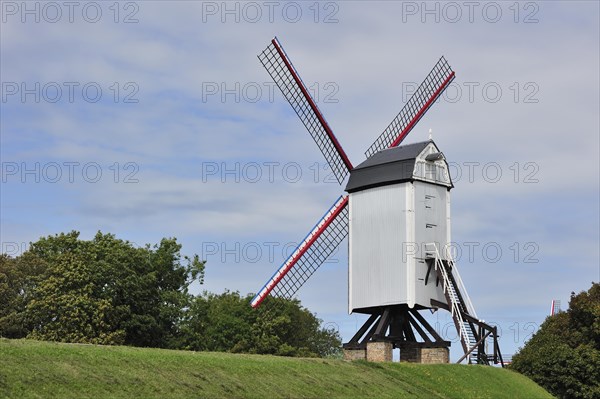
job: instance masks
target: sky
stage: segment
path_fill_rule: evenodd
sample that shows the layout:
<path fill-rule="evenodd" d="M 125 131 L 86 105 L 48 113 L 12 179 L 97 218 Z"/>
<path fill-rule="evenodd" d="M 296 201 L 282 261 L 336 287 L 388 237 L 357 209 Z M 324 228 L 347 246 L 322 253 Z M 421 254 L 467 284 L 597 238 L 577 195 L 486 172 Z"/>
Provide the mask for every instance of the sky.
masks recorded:
<path fill-rule="evenodd" d="M 29 2 L 1 1 L 0 40 L 0 136 L 1 142 L 0 241 L 3 252 L 17 256 L 39 237 L 76 230 L 87 240 L 100 230 L 139 245 L 158 243 L 162 237 L 177 237 L 185 255 L 197 254 L 207 261 L 205 285 L 192 287 L 193 291 L 256 293 L 343 190 L 328 170 L 321 153 L 256 57 L 277 36 L 354 165 L 365 160 L 364 152 L 388 125 L 441 55 L 447 58 L 457 78 L 404 141 L 408 143 L 427 140 L 429 130 L 450 164 L 452 179 L 452 239 L 458 249 L 457 264 L 479 317 L 499 326 L 502 351 L 508 356 L 521 347 L 548 315 L 552 299 L 558 299 L 565 310 L 571 292 L 586 290 L 600 278 L 599 122 L 600 14 L 598 1 L 452 2 L 302 2 L 122 1 Z M 346 241 L 297 294 L 303 304 L 348 341 L 366 317 L 347 313 L 347 245 Z M 461 356 L 456 333 L 447 312 L 441 311 L 427 317 L 452 344 L 451 359 Z"/>

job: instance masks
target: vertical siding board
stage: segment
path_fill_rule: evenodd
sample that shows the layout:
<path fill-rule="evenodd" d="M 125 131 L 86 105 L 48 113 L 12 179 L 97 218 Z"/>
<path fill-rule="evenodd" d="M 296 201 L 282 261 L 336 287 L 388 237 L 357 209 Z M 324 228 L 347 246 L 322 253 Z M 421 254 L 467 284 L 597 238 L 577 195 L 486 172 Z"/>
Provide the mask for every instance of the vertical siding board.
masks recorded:
<path fill-rule="evenodd" d="M 351 283 L 350 284 L 351 310 L 366 307 L 400 303 L 405 303 L 408 299 L 408 286 L 407 265 L 402 260 L 402 244 L 407 241 L 406 236 L 407 215 L 406 208 L 406 188 L 402 185 L 380 187 L 351 194 L 351 215 L 350 232 L 352 242 L 350 252 Z"/>

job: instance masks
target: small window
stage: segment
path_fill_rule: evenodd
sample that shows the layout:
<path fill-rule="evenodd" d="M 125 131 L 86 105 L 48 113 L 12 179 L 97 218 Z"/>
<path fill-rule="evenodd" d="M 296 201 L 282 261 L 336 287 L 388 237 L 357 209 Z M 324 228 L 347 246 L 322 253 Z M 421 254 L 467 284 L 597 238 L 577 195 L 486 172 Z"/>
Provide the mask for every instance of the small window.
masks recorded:
<path fill-rule="evenodd" d="M 430 162 L 436 161 L 444 159 L 443 153 L 439 152 L 435 152 L 428 155 L 427 155 L 425 159 Z"/>

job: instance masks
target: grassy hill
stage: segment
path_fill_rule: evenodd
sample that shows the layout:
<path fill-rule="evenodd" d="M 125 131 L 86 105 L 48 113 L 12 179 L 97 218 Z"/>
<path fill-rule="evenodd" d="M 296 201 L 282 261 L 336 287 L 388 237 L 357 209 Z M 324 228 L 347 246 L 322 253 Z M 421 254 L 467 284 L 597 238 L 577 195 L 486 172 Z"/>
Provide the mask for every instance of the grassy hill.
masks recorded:
<path fill-rule="evenodd" d="M 52 343 L 24 340 L 12 340 L 0 339 L 0 398 L 210 398 L 226 397 L 243 398 L 329 398 L 333 397 L 410 398 L 551 398 L 549 394 L 527 378 L 511 371 L 491 367 L 456 365 L 377 364 L 364 362 L 346 362 L 338 360 L 285 358 L 269 356 L 216 353 L 205 353 L 124 347 L 111 347 Z"/>

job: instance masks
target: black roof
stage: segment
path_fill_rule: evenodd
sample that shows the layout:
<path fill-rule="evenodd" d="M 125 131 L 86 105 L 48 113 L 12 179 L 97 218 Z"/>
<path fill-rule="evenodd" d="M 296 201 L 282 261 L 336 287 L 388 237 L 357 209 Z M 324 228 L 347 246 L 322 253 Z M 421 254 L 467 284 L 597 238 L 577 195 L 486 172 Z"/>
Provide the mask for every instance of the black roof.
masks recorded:
<path fill-rule="evenodd" d="M 350 172 L 350 176 L 345 191 L 350 193 L 380 186 L 404 182 L 413 180 L 413 173 L 415 165 L 415 160 L 428 145 L 434 141 L 429 140 L 428 141 L 415 143 L 392 148 L 380 151 L 357 166 Z"/>

